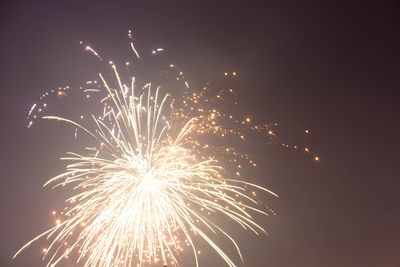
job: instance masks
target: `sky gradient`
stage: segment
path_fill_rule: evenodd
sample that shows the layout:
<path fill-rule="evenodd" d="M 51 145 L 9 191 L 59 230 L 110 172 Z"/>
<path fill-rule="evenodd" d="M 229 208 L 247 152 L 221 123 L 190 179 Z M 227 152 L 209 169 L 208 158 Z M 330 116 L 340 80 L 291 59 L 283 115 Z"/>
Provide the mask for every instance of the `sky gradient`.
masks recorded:
<path fill-rule="evenodd" d="M 78 42 L 87 41 L 112 59 L 123 60 L 128 52 L 126 32 L 133 28 L 140 49 L 167 48 L 171 59 L 182 67 L 193 80 L 206 80 L 226 71 L 238 71 L 238 92 L 242 109 L 263 122 L 282 122 L 282 130 L 293 143 L 308 144 L 322 158 L 318 165 L 303 153 L 273 149 L 265 152 L 271 160 L 265 160 L 257 174 L 258 183 L 280 194 L 280 199 L 270 203 L 277 214 L 266 223 L 270 235 L 258 238 L 246 232 L 236 235 L 242 248 L 246 266 L 299 267 L 370 266 L 389 267 L 400 266 L 399 154 L 399 106 L 400 48 L 398 6 L 388 1 L 284 1 L 258 1 L 252 4 L 241 1 L 139 1 L 130 0 L 105 4 L 100 1 L 77 2 L 65 1 L 12 1 L 0 4 L 0 27 L 2 39 L 0 46 L 1 171 L 1 215 L 0 266 L 45 266 L 40 257 L 41 244 L 34 245 L 12 261 L 11 257 L 26 241 L 46 229 L 51 221 L 50 210 L 63 199 L 63 193 L 42 188 L 43 183 L 65 166 L 58 160 L 69 147 L 67 138 L 60 138 L 67 127 L 43 123 L 31 129 L 26 128 L 26 115 L 30 107 L 43 91 L 83 80 L 92 73 Z M 223 266 L 217 256 L 204 259 L 205 266 Z M 311 129 L 311 135 L 304 138 L 303 129 Z"/>

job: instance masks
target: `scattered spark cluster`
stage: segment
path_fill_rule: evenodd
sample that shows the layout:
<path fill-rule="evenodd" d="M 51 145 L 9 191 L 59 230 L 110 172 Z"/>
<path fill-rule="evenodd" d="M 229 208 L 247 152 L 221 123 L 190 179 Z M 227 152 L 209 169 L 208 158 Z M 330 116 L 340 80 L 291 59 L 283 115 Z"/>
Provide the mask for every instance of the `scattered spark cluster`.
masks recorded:
<path fill-rule="evenodd" d="M 245 181 L 241 174 L 248 168 L 255 168 L 257 164 L 242 148 L 248 145 L 250 137 L 255 133 L 264 137 L 269 142 L 281 143 L 273 130 L 277 124 L 256 125 L 250 117 L 238 118 L 222 109 L 225 104 L 235 102 L 237 96 L 233 89 L 228 88 L 215 90 L 208 81 L 200 90 L 189 88 L 189 84 L 180 70 L 173 64 L 169 64 L 166 73 L 174 75 L 174 80 L 182 85 L 178 97 L 173 97 L 171 93 L 156 84 L 148 82 L 138 85 L 136 78 L 122 79 L 115 64 L 109 61 L 113 74 L 111 79 L 105 79 L 103 74 L 99 74 L 99 79 L 86 82 L 79 89 L 85 99 L 97 98 L 102 112 L 79 116 L 77 121 L 54 116 L 47 116 L 48 100 L 51 96 L 64 97 L 72 89 L 68 86 L 45 92 L 40 98 L 40 102 L 32 106 L 28 114 L 28 128 L 39 118 L 62 121 L 74 125 L 76 139 L 78 131 L 88 134 L 99 145 L 87 148 L 81 153 L 69 153 L 62 159 L 69 162 L 64 172 L 49 180 L 45 185 L 61 186 L 72 185 L 74 194 L 66 202 L 66 207 L 62 212 L 52 211 L 55 225 L 26 244 L 16 255 L 38 239 L 45 237 L 51 242 L 42 252 L 50 267 L 75 255 L 76 261 L 85 266 L 143 266 L 156 263 L 174 266 L 180 264 L 182 251 L 189 250 L 193 252 L 195 262 L 198 267 L 200 251 L 197 244 L 201 240 L 207 244 L 230 266 L 237 266 L 213 237 L 222 235 L 233 244 L 242 259 L 238 244 L 222 225 L 217 224 L 215 218 L 223 216 L 258 235 L 266 230 L 255 221 L 253 214 L 275 214 L 270 208 L 257 199 L 257 191 L 266 192 L 277 198 L 277 195 L 265 188 Z M 134 39 L 129 31 L 130 44 L 137 60 L 142 60 L 134 45 Z M 103 63 L 103 58 L 90 46 L 80 43 Z M 164 51 L 161 47 L 151 51 L 151 55 L 156 55 Z M 133 68 L 132 62 L 125 62 L 125 69 Z M 223 76 L 237 76 L 236 72 L 226 72 Z M 308 147 L 304 152 L 311 153 Z M 320 157 L 314 156 L 317 162 Z"/>

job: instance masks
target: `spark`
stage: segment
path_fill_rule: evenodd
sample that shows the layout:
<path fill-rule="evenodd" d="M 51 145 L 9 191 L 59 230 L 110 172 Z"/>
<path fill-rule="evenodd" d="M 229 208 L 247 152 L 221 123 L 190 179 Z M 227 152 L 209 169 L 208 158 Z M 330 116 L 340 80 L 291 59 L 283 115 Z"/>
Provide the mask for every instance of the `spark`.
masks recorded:
<path fill-rule="evenodd" d="M 130 42 L 131 48 L 135 55 L 140 61 L 141 59 L 141 58 L 137 50 L 134 45 L 134 39 L 132 33 L 132 32 L 130 29 L 128 32 L 128 36 L 130 40 Z"/>
<path fill-rule="evenodd" d="M 85 48 L 86 51 L 89 51 L 101 61 L 102 61 L 102 59 L 98 53 L 96 53 L 98 52 L 94 50 L 91 46 L 87 45 Z M 83 45 L 83 43 L 82 41 L 79 43 Z"/>
<path fill-rule="evenodd" d="M 36 108 L 37 104 L 35 104 L 37 103 L 33 104 L 28 114 L 28 116 L 30 116 L 35 108 Z"/>

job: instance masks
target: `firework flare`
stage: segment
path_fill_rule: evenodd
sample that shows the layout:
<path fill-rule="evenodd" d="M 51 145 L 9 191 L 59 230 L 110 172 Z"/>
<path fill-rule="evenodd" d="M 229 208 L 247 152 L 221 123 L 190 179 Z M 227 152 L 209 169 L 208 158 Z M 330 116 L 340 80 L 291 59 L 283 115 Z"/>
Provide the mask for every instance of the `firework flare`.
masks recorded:
<path fill-rule="evenodd" d="M 93 137 L 98 146 L 86 148 L 83 153 L 69 153 L 62 159 L 69 162 L 64 172 L 49 180 L 45 185 L 61 186 L 72 185 L 74 194 L 68 199 L 62 218 L 56 221 L 56 225 L 27 243 L 16 255 L 38 239 L 45 237 L 51 242 L 43 251 L 49 266 L 54 266 L 64 259 L 76 255 L 76 261 L 85 266 L 144 266 L 149 264 L 180 265 L 180 255 L 184 249 L 193 251 L 195 263 L 199 266 L 197 242 L 202 239 L 230 266 L 236 266 L 234 262 L 214 240 L 215 235 L 224 235 L 235 247 L 241 259 L 239 247 L 233 237 L 226 232 L 223 226 L 217 224 L 215 218 L 222 216 L 257 234 L 266 231 L 252 218 L 254 213 L 266 215 L 273 213 L 269 208 L 256 199 L 256 191 L 263 191 L 278 196 L 267 189 L 248 182 L 241 178 L 241 171 L 248 166 L 255 167 L 256 163 L 240 148 L 248 144 L 247 132 L 255 132 L 274 142 L 279 142 L 270 125 L 255 125 L 249 117 L 238 119 L 220 108 L 226 103 L 235 102 L 236 93 L 231 89 L 214 90 L 208 84 L 199 90 L 192 89 L 181 71 L 174 64 L 169 64 L 167 70 L 159 73 L 168 77 L 173 75 L 176 83 L 182 86 L 177 98 L 160 86 L 145 82 L 139 85 L 133 76 L 126 81 L 122 79 L 114 62 L 109 62 L 113 75 L 108 79 L 99 73 L 99 80 L 89 81 L 79 88 L 85 98 L 97 98 L 102 111 L 101 115 L 81 116 L 80 120 L 89 116 L 85 123 L 59 117 L 42 115 L 47 106 L 46 100 L 52 95 L 65 96 L 72 89 L 68 86 L 44 93 L 40 98 L 41 102 L 33 105 L 28 114 L 29 128 L 37 118 L 62 121 L 73 124 L 75 139 L 80 131 Z M 129 32 L 130 44 L 137 61 L 142 60 L 134 45 L 132 33 Z M 102 57 L 91 47 L 80 43 L 103 63 Z M 151 51 L 152 56 L 162 53 L 164 49 L 158 48 Z M 133 68 L 132 62 L 126 62 L 125 69 Z M 224 76 L 237 76 L 233 73 L 224 73 Z"/>

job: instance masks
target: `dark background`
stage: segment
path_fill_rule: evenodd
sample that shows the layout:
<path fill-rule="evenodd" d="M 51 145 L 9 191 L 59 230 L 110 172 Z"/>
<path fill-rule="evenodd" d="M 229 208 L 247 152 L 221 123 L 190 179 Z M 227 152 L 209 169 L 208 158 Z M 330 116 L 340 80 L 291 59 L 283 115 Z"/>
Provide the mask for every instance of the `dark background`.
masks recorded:
<path fill-rule="evenodd" d="M 141 48 L 163 47 L 168 49 L 172 59 L 190 74 L 200 80 L 227 70 L 238 71 L 241 85 L 238 89 L 243 109 L 266 122 L 283 122 L 288 130 L 301 133 L 306 128 L 312 129 L 311 136 L 298 142 L 311 145 L 312 150 L 322 157 L 318 164 L 305 154 L 298 152 L 277 153 L 276 158 L 261 164 L 264 175 L 258 182 L 280 194 L 280 199 L 271 203 L 277 214 L 268 223 L 269 236 L 255 237 L 249 233 L 237 234 L 247 266 L 316 266 L 400 266 L 399 149 L 399 89 L 400 70 L 399 7 L 392 2 L 380 1 L 132 1 L 96 1 L 9 1 L 0 5 L 0 97 L 1 199 L 0 266 L 44 266 L 40 256 L 41 244 L 34 245 L 12 261 L 11 257 L 25 242 L 48 227 L 51 221 L 50 212 L 61 193 L 41 188 L 45 181 L 65 166 L 57 160 L 69 146 L 61 131 L 65 128 L 44 123 L 31 129 L 26 129 L 26 113 L 43 91 L 84 79 L 89 73 L 78 41 L 85 40 L 110 57 L 123 58 L 128 52 L 126 34 L 131 27 Z M 203 259 L 208 266 L 224 266 L 217 256 Z"/>

